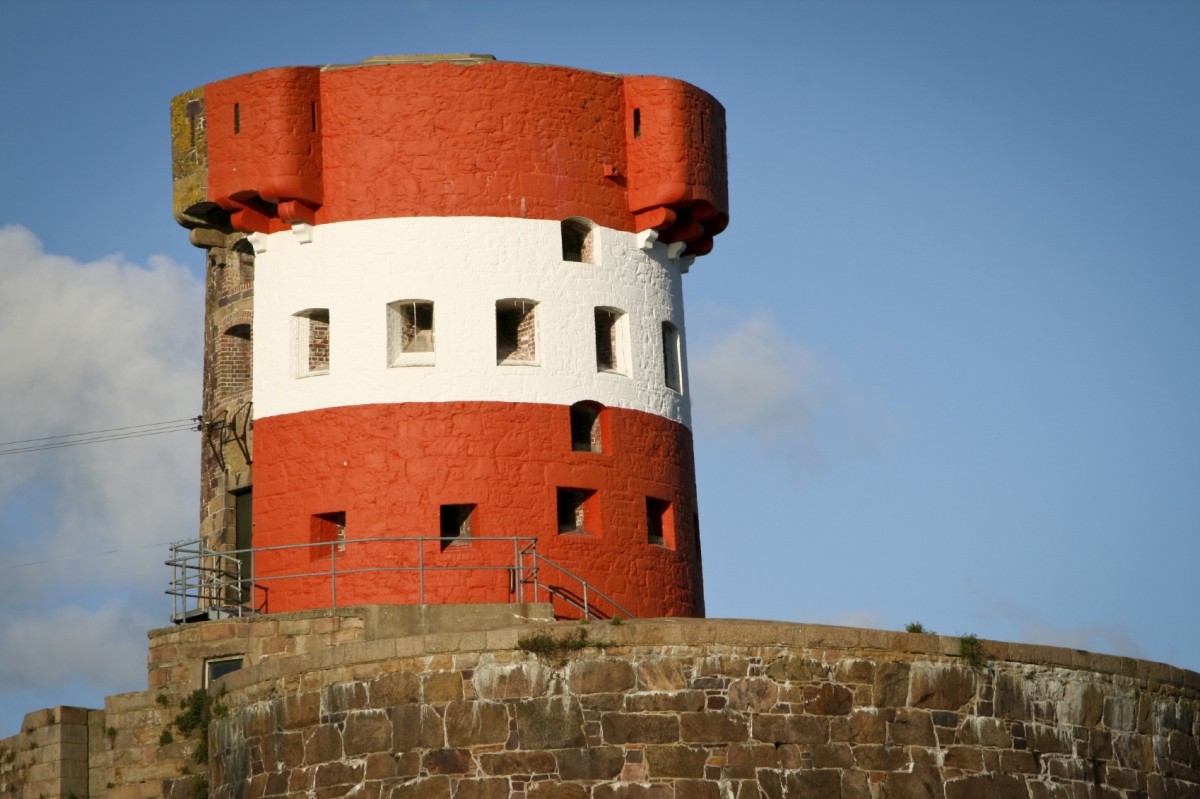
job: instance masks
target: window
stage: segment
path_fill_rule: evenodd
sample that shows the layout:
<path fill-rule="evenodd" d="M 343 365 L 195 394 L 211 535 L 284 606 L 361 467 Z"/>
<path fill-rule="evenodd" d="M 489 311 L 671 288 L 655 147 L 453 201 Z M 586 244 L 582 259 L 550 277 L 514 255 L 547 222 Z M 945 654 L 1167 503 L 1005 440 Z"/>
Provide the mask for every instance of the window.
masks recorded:
<path fill-rule="evenodd" d="M 572 488 L 557 488 L 557 524 L 559 533 L 579 533 L 596 532 L 595 490 Z"/>
<path fill-rule="evenodd" d="M 434 303 L 424 300 L 400 300 L 387 305 L 388 351 L 388 366 L 419 365 L 432 365 L 434 348 Z"/>
<path fill-rule="evenodd" d="M 675 325 L 669 322 L 662 322 L 662 341 L 664 360 L 664 370 L 665 386 L 677 392 L 682 392 L 682 375 L 680 353 L 680 338 L 678 330 Z"/>
<path fill-rule="evenodd" d="M 336 543 L 336 552 L 342 552 L 346 551 L 346 515 L 343 511 L 312 515 L 310 531 L 312 543 L 330 545 Z M 312 546 L 311 551 L 314 558 L 322 558 L 331 556 L 334 546 Z"/>
<path fill-rule="evenodd" d="M 295 360 L 295 373 L 297 377 L 328 374 L 330 366 L 330 315 L 328 309 L 312 308 L 293 315 L 293 333 Z"/>
<path fill-rule="evenodd" d="M 594 310 L 595 326 L 595 344 L 598 371 L 623 373 L 628 359 L 623 350 L 625 315 L 620 309 L 599 307 Z"/>
<path fill-rule="evenodd" d="M 593 226 L 589 221 L 576 218 L 564 220 L 561 224 L 562 260 L 567 262 L 596 263 L 594 248 Z"/>
<path fill-rule="evenodd" d="M 440 509 L 440 526 L 441 546 L 443 550 L 453 544 L 465 544 L 471 535 L 472 519 L 476 506 L 472 504 L 461 504 L 457 505 L 442 505 Z"/>
<path fill-rule="evenodd" d="M 572 450 L 586 452 L 602 452 L 602 444 L 600 414 L 602 407 L 596 403 L 586 401 L 573 404 L 570 408 L 570 419 Z"/>
<path fill-rule="evenodd" d="M 497 363 L 537 363 L 535 315 L 536 302 L 522 299 L 509 299 L 496 302 Z"/>
<path fill-rule="evenodd" d="M 650 497 L 646 497 L 647 539 L 648 543 L 659 546 L 673 546 L 674 539 L 672 506 L 670 502 Z"/>
<path fill-rule="evenodd" d="M 241 583 L 240 603 L 245 604 L 251 600 L 253 570 L 252 503 L 252 488 L 247 488 L 233 493 L 235 525 L 235 546 L 239 563 Z"/>
<path fill-rule="evenodd" d="M 243 666 L 243 659 L 240 657 L 227 657 L 209 660 L 205 662 L 204 683 L 204 687 L 207 689 L 212 682 L 226 675 L 241 669 Z"/>

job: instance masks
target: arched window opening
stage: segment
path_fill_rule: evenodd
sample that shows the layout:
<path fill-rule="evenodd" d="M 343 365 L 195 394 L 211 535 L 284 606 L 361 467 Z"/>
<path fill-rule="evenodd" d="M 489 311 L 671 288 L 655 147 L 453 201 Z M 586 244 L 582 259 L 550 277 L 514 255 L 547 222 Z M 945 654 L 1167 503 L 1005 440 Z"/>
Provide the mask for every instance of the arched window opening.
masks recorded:
<path fill-rule="evenodd" d="M 432 355 L 434 351 L 434 305 L 431 301 L 421 300 L 403 300 L 389 303 L 387 307 L 388 351 L 388 366 L 417 365 L 431 365 L 433 361 Z"/>
<path fill-rule="evenodd" d="M 225 330 L 221 338 L 218 359 L 217 379 L 219 396 L 226 399 L 248 391 L 251 387 L 252 375 L 252 358 L 251 325 L 247 323 L 233 325 Z"/>
<path fill-rule="evenodd" d="M 603 407 L 594 402 L 584 401 L 573 404 L 570 408 L 570 419 L 572 451 L 602 453 L 601 413 Z"/>
<path fill-rule="evenodd" d="M 587 220 L 574 218 L 565 220 L 561 224 L 562 254 L 562 261 L 587 263 L 596 264 L 594 253 L 594 239 L 593 226 Z"/>
<path fill-rule="evenodd" d="M 520 299 L 507 299 L 496 302 L 496 332 L 497 362 L 506 364 L 515 363 L 535 364 L 537 359 L 535 308 L 538 304 L 532 300 Z"/>
<path fill-rule="evenodd" d="M 628 357 L 625 352 L 625 313 L 619 309 L 603 307 L 599 307 L 594 310 L 595 330 L 595 345 L 598 371 L 625 373 Z"/>

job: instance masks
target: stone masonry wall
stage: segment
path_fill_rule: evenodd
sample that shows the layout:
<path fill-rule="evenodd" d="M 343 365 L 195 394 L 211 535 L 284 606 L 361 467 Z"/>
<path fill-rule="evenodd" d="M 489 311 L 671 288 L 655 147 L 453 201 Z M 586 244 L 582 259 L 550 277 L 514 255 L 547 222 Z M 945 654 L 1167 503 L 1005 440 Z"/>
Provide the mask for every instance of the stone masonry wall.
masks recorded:
<path fill-rule="evenodd" d="M 210 730 L 213 796 L 219 799 L 297 796 L 405 799 L 786 799 L 790 797 L 941 799 L 1181 799 L 1200 795 L 1200 675 L 1156 664 L 1054 648 L 982 643 L 964 659 L 957 639 L 843 628 L 694 619 L 551 625 L 532 629 L 579 642 L 579 651 L 547 652 L 546 639 L 530 639 L 530 628 L 433 635 L 349 644 L 307 657 L 271 659 L 225 678 L 216 693 L 222 709 Z"/>

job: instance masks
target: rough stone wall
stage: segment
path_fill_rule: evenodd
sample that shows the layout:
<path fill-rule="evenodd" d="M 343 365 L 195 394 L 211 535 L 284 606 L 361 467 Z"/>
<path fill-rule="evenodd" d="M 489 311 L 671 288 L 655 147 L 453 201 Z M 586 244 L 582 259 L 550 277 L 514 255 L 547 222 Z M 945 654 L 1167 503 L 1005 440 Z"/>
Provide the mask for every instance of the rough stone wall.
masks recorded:
<path fill-rule="evenodd" d="M 209 547 L 218 550 L 231 550 L 237 548 L 234 492 L 251 488 L 252 424 L 252 358 L 254 253 L 241 233 L 226 233 L 214 228 L 196 228 L 191 233 L 192 244 L 207 250 L 202 417 L 200 536 Z"/>
<path fill-rule="evenodd" d="M 73 794 L 80 797 L 87 796 L 88 782 L 89 711 L 83 708 L 61 707 L 26 713 L 20 733 L 0 741 L 0 795 L 9 799 L 35 799 L 39 797 L 67 796 Z"/>
<path fill-rule="evenodd" d="M 959 656 L 958 640 L 896 633 L 773 623 L 679 620 L 546 627 L 562 638 L 585 633 L 588 645 L 576 652 L 531 654 L 537 643 L 508 630 L 350 644 L 316 656 L 269 660 L 224 679 L 222 701 L 229 711 L 212 729 L 213 797 L 338 796 L 401 799 L 775 799 L 788 797 L 1000 799 L 1200 797 L 1200 676 L 1156 664 L 1050 648 L 982 643 L 974 663 Z"/>

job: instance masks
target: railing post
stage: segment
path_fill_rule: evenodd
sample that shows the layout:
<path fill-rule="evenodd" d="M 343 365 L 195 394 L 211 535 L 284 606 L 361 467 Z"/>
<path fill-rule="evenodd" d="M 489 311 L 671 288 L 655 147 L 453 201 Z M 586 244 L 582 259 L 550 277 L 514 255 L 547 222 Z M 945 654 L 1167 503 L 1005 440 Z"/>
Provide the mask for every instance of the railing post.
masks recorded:
<path fill-rule="evenodd" d="M 336 543 L 331 542 L 329 546 L 331 554 L 330 560 L 331 578 L 331 592 L 332 608 L 337 609 L 337 600 L 336 583 L 337 577 L 336 566 L 337 548 Z"/>

